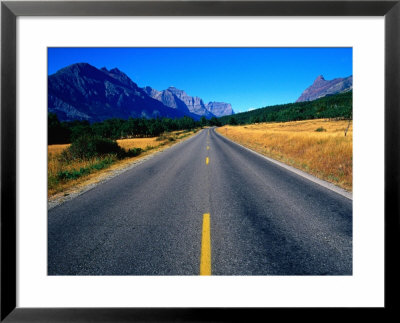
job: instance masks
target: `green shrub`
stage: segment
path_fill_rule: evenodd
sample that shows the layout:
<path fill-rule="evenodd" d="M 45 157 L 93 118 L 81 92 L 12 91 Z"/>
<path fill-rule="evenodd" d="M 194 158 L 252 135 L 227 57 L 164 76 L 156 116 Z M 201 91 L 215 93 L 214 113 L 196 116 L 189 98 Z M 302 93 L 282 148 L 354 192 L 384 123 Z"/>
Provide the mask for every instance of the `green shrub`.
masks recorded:
<path fill-rule="evenodd" d="M 90 166 L 89 169 L 92 170 L 92 169 L 99 170 L 106 168 L 115 162 L 116 159 L 114 155 L 109 155 L 104 159 L 97 163 Z"/>
<path fill-rule="evenodd" d="M 57 174 L 57 179 L 62 180 L 67 180 L 76 179 L 82 176 L 90 174 L 90 169 L 88 168 L 81 168 L 78 170 L 72 170 L 68 171 L 68 170 L 59 171 Z"/>
<path fill-rule="evenodd" d="M 108 167 L 115 162 L 116 158 L 115 155 L 110 155 L 108 156 L 96 163 L 87 167 L 81 167 L 78 171 L 77 169 L 69 170 L 63 170 L 58 172 L 56 176 L 57 181 L 58 180 L 69 180 L 76 179 L 83 176 L 89 175 L 94 170 L 100 170 Z"/>
<path fill-rule="evenodd" d="M 167 139 L 167 137 L 165 133 L 163 134 L 161 134 L 158 138 L 157 136 L 156 141 L 163 141 Z"/>
<path fill-rule="evenodd" d="M 123 158 L 125 154 L 125 150 L 118 146 L 117 142 L 110 139 L 103 138 L 99 136 L 84 135 L 78 138 L 71 143 L 70 147 L 63 152 L 62 158 L 66 160 L 77 159 L 89 159 L 94 157 L 98 157 L 110 154 L 115 154 L 119 158 Z"/>
<path fill-rule="evenodd" d="M 325 128 L 321 127 L 318 128 L 314 131 L 319 132 L 326 132 L 327 130 Z"/>
<path fill-rule="evenodd" d="M 133 148 L 129 149 L 126 153 L 125 151 L 125 156 L 128 157 L 133 157 L 137 156 L 141 154 L 142 150 L 141 148 Z"/>
<path fill-rule="evenodd" d="M 158 141 L 163 141 L 167 140 L 171 142 L 175 141 L 175 138 L 172 136 L 167 135 L 169 134 L 162 134 L 155 140 Z"/>
<path fill-rule="evenodd" d="M 90 165 L 79 169 L 63 170 L 58 172 L 53 180 L 54 183 L 61 180 L 63 181 L 76 179 L 80 177 L 88 175 L 95 171 L 98 171 L 108 167 L 118 159 L 137 156 L 141 154 L 142 150 L 141 148 L 132 148 L 127 151 L 119 146 L 115 141 L 97 136 L 86 135 L 79 138 L 72 142 L 69 148 L 65 149 L 60 156 L 60 161 L 66 165 L 74 165 L 74 160 L 86 160 Z"/>

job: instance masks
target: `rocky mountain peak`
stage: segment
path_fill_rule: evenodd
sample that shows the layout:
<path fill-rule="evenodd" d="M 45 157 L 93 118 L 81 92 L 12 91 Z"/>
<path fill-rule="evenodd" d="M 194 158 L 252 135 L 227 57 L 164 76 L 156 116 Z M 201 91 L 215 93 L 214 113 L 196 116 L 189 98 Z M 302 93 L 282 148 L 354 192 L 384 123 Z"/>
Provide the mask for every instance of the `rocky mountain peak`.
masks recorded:
<path fill-rule="evenodd" d="M 171 86 L 167 88 L 167 91 L 169 91 L 174 94 L 179 95 L 187 95 L 185 91 L 179 89 L 173 86 Z"/>
<path fill-rule="evenodd" d="M 114 68 L 109 71 L 111 74 L 127 75 L 126 74 L 122 72 L 117 68 Z"/>
<path fill-rule="evenodd" d="M 303 92 L 296 102 L 311 101 L 325 96 L 330 95 L 346 92 L 352 90 L 352 76 L 344 78 L 336 78 L 332 80 L 325 80 L 323 76 L 319 75 L 314 81 L 313 84 L 303 91 Z"/>
<path fill-rule="evenodd" d="M 128 76 L 117 68 L 114 68 L 105 73 L 107 73 L 110 77 L 111 77 L 119 81 L 123 84 L 127 86 L 137 88 L 137 84 L 132 81 Z M 106 68 L 105 71 L 107 70 Z"/>
<path fill-rule="evenodd" d="M 231 104 L 222 102 L 209 102 L 206 106 L 207 110 L 211 113 L 217 117 L 225 116 L 226 115 L 230 115 L 234 114 Z"/>
<path fill-rule="evenodd" d="M 324 75 L 320 75 L 314 80 L 313 85 L 314 86 L 321 86 L 325 84 L 327 82 L 323 76 Z"/>
<path fill-rule="evenodd" d="M 85 74 L 98 72 L 98 70 L 93 66 L 87 63 L 77 63 L 65 67 L 59 70 L 58 73 L 64 73 L 69 74 L 67 73 L 80 74 Z"/>

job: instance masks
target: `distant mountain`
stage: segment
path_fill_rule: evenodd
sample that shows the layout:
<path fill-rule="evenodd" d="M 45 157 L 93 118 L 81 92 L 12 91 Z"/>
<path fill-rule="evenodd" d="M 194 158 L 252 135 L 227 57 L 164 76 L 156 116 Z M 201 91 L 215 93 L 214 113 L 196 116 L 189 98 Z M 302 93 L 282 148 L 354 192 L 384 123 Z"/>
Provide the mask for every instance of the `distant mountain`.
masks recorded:
<path fill-rule="evenodd" d="M 211 112 L 211 113 L 217 117 L 229 116 L 235 113 L 232 108 L 231 104 L 230 103 L 218 102 L 208 102 L 206 105 L 206 109 Z"/>
<path fill-rule="evenodd" d="M 162 91 L 158 91 L 150 87 L 145 87 L 144 89 L 149 96 L 160 101 L 165 105 L 183 112 L 189 112 L 198 116 L 203 116 L 207 118 L 223 116 L 232 114 L 233 112 L 231 105 L 229 103 L 215 102 L 210 102 L 206 105 L 201 98 L 189 96 L 185 91 L 172 87 Z"/>
<path fill-rule="evenodd" d="M 234 114 L 231 104 L 227 103 L 219 102 L 208 102 L 210 103 L 206 104 L 206 109 L 211 113 L 217 117 L 220 117 Z"/>
<path fill-rule="evenodd" d="M 205 116 L 206 118 L 210 118 L 214 116 L 211 112 L 207 110 L 206 106 L 202 99 L 198 97 L 194 97 L 187 95 L 185 91 L 178 89 L 174 87 L 170 87 L 165 91 L 169 91 L 171 93 L 188 107 L 189 111 L 190 111 L 195 114 L 201 116 Z"/>
<path fill-rule="evenodd" d="M 296 102 L 312 101 L 325 96 L 334 94 L 343 93 L 352 90 L 353 77 L 351 76 L 344 78 L 338 78 L 328 81 L 324 79 L 325 78 L 321 75 L 315 79 L 314 83 L 303 92 Z"/>
<path fill-rule="evenodd" d="M 188 106 L 181 100 L 172 92 L 167 89 L 168 90 L 159 91 L 150 87 L 149 85 L 142 89 L 152 98 L 157 100 L 164 104 L 164 105 L 173 109 L 175 109 L 184 113 L 191 113 Z"/>
<path fill-rule="evenodd" d="M 48 112 L 56 113 L 58 117 L 61 121 L 81 120 L 87 120 L 91 122 L 101 121 L 111 118 L 119 118 L 126 119 L 130 117 L 141 117 L 150 118 L 161 117 L 178 118 L 187 115 L 194 117 L 191 113 L 182 109 L 174 109 L 165 105 L 158 100 L 151 97 L 125 74 L 116 68 L 109 70 L 105 68 L 99 69 L 86 63 L 78 63 L 66 67 L 53 74 L 48 76 Z"/>

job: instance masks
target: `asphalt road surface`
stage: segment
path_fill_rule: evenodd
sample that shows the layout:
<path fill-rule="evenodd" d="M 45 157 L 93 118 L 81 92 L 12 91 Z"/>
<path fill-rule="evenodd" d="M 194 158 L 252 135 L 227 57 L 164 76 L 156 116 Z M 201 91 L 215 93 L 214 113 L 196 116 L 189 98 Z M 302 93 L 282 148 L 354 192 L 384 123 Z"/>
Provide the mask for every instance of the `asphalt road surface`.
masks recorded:
<path fill-rule="evenodd" d="M 352 275 L 352 200 L 279 166 L 216 134 L 214 129 L 204 129 L 192 138 L 171 148 L 141 164 L 71 200 L 48 210 L 48 275 L 275 275 Z"/>

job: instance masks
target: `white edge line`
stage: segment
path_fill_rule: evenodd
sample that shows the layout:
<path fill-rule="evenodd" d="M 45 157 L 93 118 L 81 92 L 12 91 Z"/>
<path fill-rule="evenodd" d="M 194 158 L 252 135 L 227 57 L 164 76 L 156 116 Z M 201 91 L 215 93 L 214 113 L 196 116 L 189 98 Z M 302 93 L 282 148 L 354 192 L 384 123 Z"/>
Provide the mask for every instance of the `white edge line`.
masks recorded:
<path fill-rule="evenodd" d="M 228 138 L 217 132 L 214 127 L 214 133 L 223 138 L 261 157 L 279 166 L 288 170 L 309 180 L 341 195 L 353 201 L 353 194 L 329 182 L 320 179 L 316 177 L 298 169 L 266 156 L 260 153 L 242 145 Z"/>

